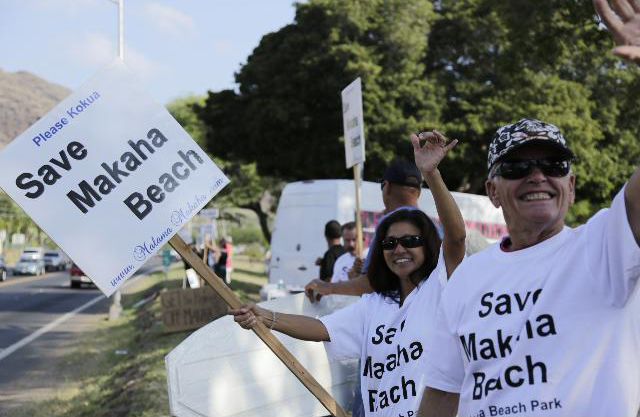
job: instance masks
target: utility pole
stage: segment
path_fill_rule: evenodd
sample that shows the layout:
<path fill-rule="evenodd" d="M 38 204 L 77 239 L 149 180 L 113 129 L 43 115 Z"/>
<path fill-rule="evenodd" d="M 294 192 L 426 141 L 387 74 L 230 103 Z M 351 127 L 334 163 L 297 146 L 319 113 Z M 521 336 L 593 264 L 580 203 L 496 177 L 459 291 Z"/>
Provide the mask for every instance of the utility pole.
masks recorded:
<path fill-rule="evenodd" d="M 123 4 L 124 0 L 108 0 L 112 3 L 117 5 L 118 9 L 118 58 L 124 62 L 124 10 Z M 112 305 L 110 306 L 109 313 L 109 320 L 114 320 L 119 318 L 122 312 L 121 299 L 121 291 L 118 289 L 113 295 Z"/>

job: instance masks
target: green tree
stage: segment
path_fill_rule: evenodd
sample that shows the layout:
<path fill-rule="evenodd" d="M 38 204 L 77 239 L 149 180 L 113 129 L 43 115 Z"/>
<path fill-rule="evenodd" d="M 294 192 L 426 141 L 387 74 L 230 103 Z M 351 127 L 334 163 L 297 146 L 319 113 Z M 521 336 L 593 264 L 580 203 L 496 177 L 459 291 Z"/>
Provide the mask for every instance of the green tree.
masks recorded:
<path fill-rule="evenodd" d="M 196 142 L 200 147 L 206 151 L 206 144 L 205 140 L 206 132 L 206 127 L 195 112 L 194 107 L 204 105 L 206 98 L 207 97 L 194 95 L 195 96 L 187 96 L 175 99 L 166 105 L 166 107 L 169 112 Z"/>
<path fill-rule="evenodd" d="M 534 117 L 555 123 L 562 129 L 579 158 L 576 164 L 578 202 L 572 209 L 570 218 L 572 222 L 584 221 L 596 209 L 608 203 L 639 161 L 640 147 L 636 138 L 640 132 L 637 124 L 638 108 L 632 101 L 640 91 L 637 76 L 608 53 L 612 45 L 609 34 L 600 29 L 590 0 L 532 2 L 527 0 L 460 0 L 451 2 L 441 2 L 433 32 L 429 40 L 427 74 L 436 78 L 446 90 L 447 102 L 442 116 L 449 135 L 463 139 L 452 159 L 447 161 L 443 169 L 448 184 L 461 190 L 481 194 L 485 177 L 487 146 L 497 127 L 524 117 Z"/>
<path fill-rule="evenodd" d="M 449 136 L 462 141 L 443 163 L 442 171 L 450 188 L 473 193 L 484 193 L 487 147 L 497 127 L 526 116 L 553 122 L 562 129 L 578 157 L 576 164 L 578 202 L 571 209 L 569 221 L 581 222 L 607 203 L 640 162 L 640 127 L 637 123 L 640 109 L 634 101 L 640 91 L 638 74 L 608 53 L 613 41 L 599 25 L 590 0 L 546 0 L 540 3 L 527 0 L 461 0 L 436 2 L 435 10 L 428 0 L 314 0 L 298 5 L 294 23 L 264 37 L 236 76 L 239 89 L 210 92 L 204 105 L 196 107 L 197 113 L 207 127 L 206 142 L 210 152 L 242 167 L 255 163 L 255 173 L 284 180 L 351 176 L 343 164 L 342 126 L 339 91 L 357 76 L 362 77 L 367 149 L 366 178 L 377 179 L 385 163 L 397 156 L 412 157 L 405 138 L 409 132 L 440 126 Z"/>
<path fill-rule="evenodd" d="M 312 0 L 307 3 L 297 4 L 295 22 L 265 36 L 236 76 L 239 89 L 210 92 L 205 105 L 197 112 L 207 126 L 207 145 L 213 154 L 240 164 L 256 163 L 257 173 L 289 181 L 316 178 L 337 178 L 350 177 L 352 173 L 345 169 L 340 91 L 358 76 L 362 78 L 367 161 L 364 176 L 378 180 L 384 165 L 396 156 L 412 157 L 407 138 L 409 132 L 437 126 L 440 116 L 441 90 L 424 73 L 423 59 L 426 53 L 427 37 L 434 14 L 429 0 L 373 0 L 365 1 L 343 0 Z"/>
<path fill-rule="evenodd" d="M 50 247 L 54 248 L 58 247 L 38 226 L 15 202 L 12 201 L 6 193 L 0 191 L 0 230 L 6 230 L 6 240 L 5 245 L 11 242 L 11 236 L 17 233 L 25 235 L 26 244 Z"/>
<path fill-rule="evenodd" d="M 269 176 L 261 176 L 257 174 L 255 162 L 246 164 L 224 160 L 215 156 L 211 151 L 206 152 L 229 178 L 231 183 L 220 192 L 215 198 L 215 205 L 222 207 L 237 207 L 249 209 L 256 213 L 265 241 L 270 242 L 271 236 L 269 221 L 274 215 L 277 200 L 282 188 L 282 182 Z M 167 109 L 180 124 L 205 151 L 209 149 L 205 140 L 207 127 L 197 115 L 194 109 L 205 104 L 205 97 L 192 96 L 176 99 L 167 105 Z"/>

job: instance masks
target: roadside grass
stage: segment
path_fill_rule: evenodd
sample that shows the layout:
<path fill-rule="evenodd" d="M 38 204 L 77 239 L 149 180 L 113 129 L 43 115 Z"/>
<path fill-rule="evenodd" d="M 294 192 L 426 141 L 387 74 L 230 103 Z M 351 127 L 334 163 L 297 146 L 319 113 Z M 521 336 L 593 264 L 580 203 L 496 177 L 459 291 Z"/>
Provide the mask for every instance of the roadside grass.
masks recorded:
<path fill-rule="evenodd" d="M 123 312 L 121 318 L 115 321 L 103 321 L 96 330 L 86 333 L 70 353 L 52 365 L 60 380 L 60 388 L 52 398 L 10 410 L 11 417 L 157 417 L 170 415 L 164 361 L 164 357 L 192 332 L 163 333 L 159 297 L 136 309 L 132 306 L 137 302 L 158 293 L 164 289 L 181 288 L 184 271 L 181 262 L 173 265 L 167 281 L 160 272 L 131 284 L 122 298 Z M 259 288 L 267 281 L 260 263 L 252 263 L 237 255 L 234 259 L 234 270 L 230 287 L 244 301 L 259 301 Z"/>

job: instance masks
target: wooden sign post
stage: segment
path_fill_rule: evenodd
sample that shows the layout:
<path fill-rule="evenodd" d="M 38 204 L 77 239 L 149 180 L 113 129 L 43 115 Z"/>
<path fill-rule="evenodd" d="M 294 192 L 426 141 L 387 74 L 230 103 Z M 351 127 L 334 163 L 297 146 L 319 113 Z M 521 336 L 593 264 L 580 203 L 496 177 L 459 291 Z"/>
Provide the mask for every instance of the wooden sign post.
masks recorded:
<path fill-rule="evenodd" d="M 269 330 L 260 322 L 260 321 L 259 320 L 252 330 L 299 380 L 321 403 L 328 411 L 332 416 L 343 417 L 348 416 L 345 412 L 330 395 L 308 372 Z M 194 253 L 190 249 L 177 233 L 168 242 L 222 298 L 228 306 L 235 309 L 240 308 L 243 304 L 240 300 L 224 282 Z"/>
<path fill-rule="evenodd" d="M 343 116 L 343 121 L 346 167 L 349 168 L 353 167 L 354 172 L 356 211 L 356 256 L 361 259 L 363 248 L 363 238 L 360 206 L 361 188 L 361 172 L 363 164 L 365 160 L 365 149 L 364 126 L 362 102 L 362 96 L 361 79 L 357 78 L 341 92 Z"/>
<path fill-rule="evenodd" d="M 362 183 L 361 175 L 361 171 L 362 163 L 358 163 L 353 167 L 354 171 L 355 192 L 356 212 L 356 255 L 358 258 L 362 258 L 363 246 L 363 233 L 361 217 L 361 181 Z"/>

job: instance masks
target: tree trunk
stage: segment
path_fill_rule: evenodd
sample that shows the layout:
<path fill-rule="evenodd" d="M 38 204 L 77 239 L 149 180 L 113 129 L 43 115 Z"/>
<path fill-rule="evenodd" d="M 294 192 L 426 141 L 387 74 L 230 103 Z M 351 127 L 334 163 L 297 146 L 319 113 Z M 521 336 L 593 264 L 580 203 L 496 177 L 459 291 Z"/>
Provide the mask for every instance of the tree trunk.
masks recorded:
<path fill-rule="evenodd" d="M 260 203 L 261 202 L 252 202 L 247 204 L 239 206 L 243 208 L 249 209 L 255 212 L 258 218 L 261 230 L 267 242 L 270 244 L 271 240 L 271 232 L 268 226 L 268 213 L 264 212 Z"/>

